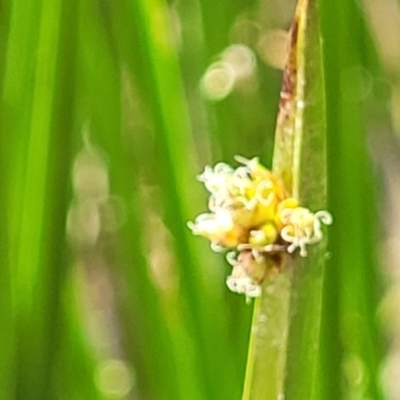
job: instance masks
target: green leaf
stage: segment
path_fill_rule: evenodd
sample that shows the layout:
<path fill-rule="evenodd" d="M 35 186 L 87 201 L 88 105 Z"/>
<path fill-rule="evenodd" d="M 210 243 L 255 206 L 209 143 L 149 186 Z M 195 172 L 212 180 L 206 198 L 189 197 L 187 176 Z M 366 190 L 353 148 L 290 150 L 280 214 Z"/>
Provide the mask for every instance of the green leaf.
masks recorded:
<path fill-rule="evenodd" d="M 282 395 L 287 399 L 318 399 L 315 390 L 316 385 L 320 335 L 322 291 L 326 244 L 325 240 L 312 248 L 306 258 L 302 258 L 297 255 L 285 258 L 283 272 L 276 280 L 266 283 L 261 299 L 257 301 L 253 325 L 252 346 L 249 359 L 245 393 L 243 399 L 275 399 Z M 285 71 L 275 142 L 273 169 L 283 180 L 291 195 L 299 199 L 302 205 L 314 211 L 326 209 L 326 155 L 325 142 L 326 138 L 324 82 L 318 16 L 316 1 L 302 1 L 298 4 L 295 17 L 291 28 L 289 57 Z"/>
<path fill-rule="evenodd" d="M 164 400 L 238 400 L 241 395 L 252 308 L 225 287 L 229 267 L 222 256 L 213 253 L 205 241 L 192 235 L 185 224 L 206 208 L 206 194 L 195 178 L 208 163 L 231 162 L 233 155 L 259 156 L 265 165 L 270 164 L 281 77 L 268 56 L 279 56 L 275 40 L 290 20 L 291 4 L 272 0 L 103 0 L 55 1 L 45 0 L 5 0 L 1 3 L 0 24 L 0 227 L 0 400 L 95 400 L 118 397 Z M 380 96 L 379 106 L 365 111 L 364 101 L 373 99 L 377 87 L 389 92 L 388 80 L 397 76 L 393 69 L 385 75 L 372 71 L 371 58 L 377 61 L 358 0 L 300 1 L 292 36 L 291 59 L 287 69 L 276 135 L 273 168 L 283 179 L 289 191 L 313 211 L 327 208 L 335 218 L 329 230 L 331 258 L 325 263 L 325 242 L 310 248 L 308 258 L 287 257 L 283 271 L 265 284 L 263 296 L 255 304 L 244 399 L 277 400 L 281 395 L 290 400 L 383 399 L 380 384 L 382 341 L 376 319 L 379 285 L 379 266 L 376 248 L 382 239 L 376 211 L 375 185 L 366 142 L 366 130 L 376 130 L 382 144 L 382 132 L 390 132 L 389 93 Z M 109 184 L 104 215 L 90 220 L 80 233 L 100 225 L 96 244 L 71 243 L 65 226 L 80 196 L 70 187 L 75 157 L 83 148 L 99 149 Z M 230 62 L 224 51 L 235 49 L 248 74 L 238 72 L 227 96 L 220 100 L 210 100 L 202 91 L 201 81 L 214 62 Z M 117 385 L 121 380 L 101 375 L 103 366 L 115 360 L 128 371 L 128 385 L 115 394 L 107 392 L 107 378 Z M 325 204 L 326 178 L 325 137 L 328 145 L 328 208 Z M 386 60 L 394 60 L 393 54 L 379 42 Z M 370 118 L 375 113 L 383 114 L 384 124 Z M 394 22 L 385 16 L 382 24 Z"/>
<path fill-rule="evenodd" d="M 367 59 L 374 56 L 370 35 L 366 26 L 365 16 L 357 1 L 340 0 L 335 5 L 320 1 L 322 35 L 324 42 L 324 68 L 326 77 L 328 136 L 328 169 L 329 173 L 328 190 L 329 207 L 336 220 L 329 235 L 332 248 L 332 256 L 327 265 L 325 288 L 325 311 L 323 327 L 324 336 L 321 368 L 323 372 L 321 397 L 328 400 L 348 396 L 382 399 L 380 363 L 384 352 L 383 340 L 376 314 L 382 282 L 379 259 L 381 232 L 378 210 L 379 205 L 376 177 L 371 164 L 368 132 L 373 126 L 381 143 L 381 135 L 385 128 L 375 128 L 375 122 L 366 110 L 361 82 L 363 73 L 371 74 L 373 68 Z M 375 83 L 382 77 L 375 77 Z M 353 32 L 347 31 L 350 25 Z"/>

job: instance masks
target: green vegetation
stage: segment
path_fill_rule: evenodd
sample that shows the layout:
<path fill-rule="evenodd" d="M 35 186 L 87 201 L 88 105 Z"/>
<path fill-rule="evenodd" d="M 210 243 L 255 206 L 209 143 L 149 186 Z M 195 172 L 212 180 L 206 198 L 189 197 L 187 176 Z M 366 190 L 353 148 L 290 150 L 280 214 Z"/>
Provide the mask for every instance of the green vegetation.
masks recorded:
<path fill-rule="evenodd" d="M 380 181 L 373 169 L 367 139 L 392 130 L 387 102 L 398 87 L 397 71 L 382 43 L 383 24 L 367 0 L 362 8 L 356 0 L 312 1 L 299 26 L 297 54 L 297 106 L 292 115 L 293 143 L 282 142 L 282 125 L 276 126 L 288 30 L 294 14 L 295 1 L 269 0 L 182 0 L 104 0 L 4 0 L 0 15 L 0 186 L 3 192 L 0 201 L 0 400 L 240 400 L 259 400 L 278 400 L 278 393 L 285 393 L 285 400 L 385 399 L 380 376 L 386 349 L 376 310 L 383 295 L 383 269 L 379 251 L 382 241 L 383 201 Z M 186 224 L 206 208 L 207 194 L 195 179 L 205 165 L 231 161 L 236 153 L 248 158 L 255 157 L 284 177 L 287 187 L 311 210 L 329 209 L 335 219 L 333 225 L 323 229 L 329 236 L 304 259 L 297 258 L 272 282 L 265 282 L 269 293 L 249 304 L 226 288 L 225 280 L 231 269 L 222 254 L 213 253 L 205 239 L 193 236 Z M 376 160 L 385 159 L 387 148 L 380 147 L 373 152 Z M 388 132 L 385 139 L 398 143 Z"/>

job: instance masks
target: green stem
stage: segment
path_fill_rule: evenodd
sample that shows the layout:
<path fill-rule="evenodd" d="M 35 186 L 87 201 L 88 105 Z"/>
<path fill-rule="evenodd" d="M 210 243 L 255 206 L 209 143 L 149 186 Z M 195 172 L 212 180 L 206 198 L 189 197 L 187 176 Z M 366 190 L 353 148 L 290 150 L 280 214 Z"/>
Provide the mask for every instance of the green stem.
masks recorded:
<path fill-rule="evenodd" d="M 250 399 L 251 388 L 251 384 L 253 379 L 254 369 L 255 349 L 256 337 L 254 333 L 253 328 L 250 333 L 250 337 L 246 369 L 245 379 L 242 400 L 246 400 Z M 251 326 L 254 327 L 259 317 L 261 301 L 261 296 L 255 299 L 253 311 L 252 324 Z"/>
<path fill-rule="evenodd" d="M 263 285 L 263 293 L 255 302 L 245 382 L 242 400 L 258 399 L 269 400 L 277 400 L 282 393 L 285 375 L 286 352 L 289 323 L 289 310 L 292 274 L 292 267 L 288 269 L 272 278 Z"/>

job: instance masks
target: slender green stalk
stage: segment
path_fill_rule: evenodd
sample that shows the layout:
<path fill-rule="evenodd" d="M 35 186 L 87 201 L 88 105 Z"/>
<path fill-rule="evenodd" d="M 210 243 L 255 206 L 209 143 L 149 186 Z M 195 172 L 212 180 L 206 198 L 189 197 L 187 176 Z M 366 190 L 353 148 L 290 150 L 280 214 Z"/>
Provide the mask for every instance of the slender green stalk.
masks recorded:
<path fill-rule="evenodd" d="M 376 100 L 376 89 L 386 92 L 387 78 L 398 79 L 396 72 L 374 73 L 370 63 L 375 55 L 358 0 L 300 0 L 292 28 L 289 62 L 286 69 L 275 139 L 273 171 L 281 177 L 290 193 L 312 212 L 327 208 L 334 216 L 328 258 L 325 240 L 309 248 L 309 256 L 289 255 L 279 265 L 281 272 L 264 284 L 261 298 L 255 299 L 250 332 L 251 307 L 241 297 L 228 291 L 224 281 L 230 270 L 224 259 L 211 252 L 204 240 L 192 236 L 186 225 L 206 204 L 206 195 L 195 178 L 208 163 L 229 162 L 236 153 L 248 158 L 259 156 L 270 165 L 274 125 L 280 78 L 269 56 L 279 54 L 271 49 L 282 36 L 276 29 L 287 25 L 288 3 L 274 0 L 102 0 L 4 0 L 0 8 L 0 328 L 0 400 L 101 400 L 115 398 L 170 400 L 238 400 L 293 400 L 384 399 L 380 384 L 382 345 L 376 313 L 379 272 L 376 248 L 381 242 L 371 168 L 366 141 L 366 127 L 389 132 L 388 93 L 378 98 L 387 126 L 378 129 L 366 116 L 363 100 Z M 104 155 L 107 199 L 79 215 L 78 235 L 96 232 L 95 244 L 68 241 L 69 216 L 80 198 L 70 181 L 76 155 L 82 148 L 82 126 L 88 126 L 91 145 Z M 223 60 L 225 73 L 214 84 L 230 83 L 229 93 L 222 100 L 211 100 L 200 90 L 209 66 Z M 90 168 L 84 172 L 88 191 L 97 177 Z M 245 383 L 242 391 L 247 336 L 250 336 Z M 227 48 L 240 50 L 234 59 L 222 56 Z M 391 48 L 380 45 L 389 63 Z M 107 365 L 120 365 L 121 370 L 107 370 Z M 324 205 L 328 191 L 329 208 Z"/>
<path fill-rule="evenodd" d="M 33 285 L 39 272 L 36 268 L 40 267 L 40 243 L 42 239 L 43 218 L 46 189 L 46 182 L 48 170 L 48 157 L 51 128 L 52 107 L 54 100 L 57 52 L 61 2 L 43 1 L 40 22 L 37 57 L 34 74 L 35 78 L 27 158 L 25 184 L 24 189 L 20 231 L 21 235 L 17 252 L 18 256 L 17 270 L 20 275 L 19 284 L 19 298 L 27 301 L 20 305 L 29 309 L 31 306 Z"/>
<path fill-rule="evenodd" d="M 196 375 L 204 386 L 202 390 L 211 398 L 225 397 L 230 398 L 238 394 L 239 386 L 231 385 L 230 377 L 235 375 L 236 367 L 229 362 L 231 350 L 223 338 L 228 334 L 226 315 L 220 308 L 221 292 L 224 288 L 204 279 L 209 273 L 222 272 L 215 264 L 211 255 L 191 234 L 185 223 L 196 214 L 196 205 L 200 205 L 200 186 L 193 186 L 193 178 L 196 173 L 191 153 L 193 149 L 193 139 L 191 135 L 189 117 L 176 50 L 173 44 L 172 29 L 166 2 L 161 0 L 141 0 L 132 3 L 136 23 L 141 35 L 142 55 L 147 77 L 147 90 L 150 95 L 152 117 L 155 124 L 157 159 L 159 167 L 156 172 L 156 178 L 163 192 L 163 214 L 168 228 L 174 237 L 173 243 L 177 270 L 181 278 L 180 293 L 186 299 L 176 305 L 182 314 L 190 337 L 197 338 L 193 343 L 198 358 Z M 226 371 L 218 383 L 214 378 L 222 370 Z M 201 395 L 193 391 L 192 398 L 196 398 Z"/>
<path fill-rule="evenodd" d="M 282 281 L 280 285 L 273 281 L 268 283 L 264 288 L 260 306 L 255 309 L 251 347 L 249 355 L 244 400 L 277 399 L 283 396 L 287 399 L 305 400 L 318 399 L 314 390 L 316 383 L 316 371 L 318 359 L 325 246 L 324 241 L 311 251 L 306 259 L 297 256 L 287 257 L 284 262 L 284 271 L 280 277 Z M 290 52 L 284 76 L 284 81 L 275 141 L 274 163 L 273 168 L 282 178 L 291 194 L 300 200 L 303 205 L 315 211 L 326 208 L 325 112 L 324 83 L 322 72 L 321 49 L 317 11 L 315 1 L 300 0 L 291 30 Z M 261 322 L 266 316 L 269 322 L 265 325 L 266 333 L 261 328 Z M 277 336 L 272 332 L 279 330 L 280 340 L 277 345 Z M 254 371 L 262 371 L 258 380 Z M 259 343 L 259 347 L 254 347 L 254 342 Z M 273 357 L 271 349 L 277 352 Z"/>
<path fill-rule="evenodd" d="M 247 366 L 244 386 L 242 399 L 246 400 L 250 398 L 251 389 L 254 376 L 254 362 L 256 347 L 256 335 L 252 332 L 251 332 L 248 351 L 247 362 Z M 254 328 L 257 324 L 257 319 L 259 315 L 259 311 L 261 304 L 261 297 L 259 297 L 254 300 L 253 316 L 251 324 Z"/>
<path fill-rule="evenodd" d="M 263 295 L 256 300 L 254 311 L 247 366 L 243 396 L 242 400 L 261 399 L 278 399 L 283 392 L 284 378 L 284 370 L 286 359 L 286 345 L 288 330 L 288 319 L 290 292 L 291 271 L 288 270 L 283 273 L 274 277 L 264 287 Z"/>
<path fill-rule="evenodd" d="M 380 381 L 380 362 L 384 347 L 376 317 L 379 291 L 381 287 L 380 267 L 378 257 L 381 230 L 378 217 L 377 188 L 368 148 L 369 126 L 376 126 L 376 121 L 371 122 L 366 112 L 362 85 L 357 84 L 365 71 L 373 71 L 373 67 L 368 63 L 373 54 L 370 34 L 367 29 L 365 18 L 357 1 L 341 0 L 334 5 L 320 0 L 321 24 L 324 43 L 324 70 L 326 78 L 327 97 L 329 196 L 330 207 L 336 221 L 332 228 L 330 242 L 334 250 L 328 264 L 325 291 L 326 315 L 324 319 L 324 350 L 322 354 L 323 390 L 322 397 L 329 400 L 349 396 L 380 399 L 384 398 Z M 383 143 L 379 127 L 376 133 L 379 143 Z M 356 381 L 352 375 L 357 367 L 360 373 Z M 349 24 L 355 32 L 348 32 Z"/>
<path fill-rule="evenodd" d="M 49 175 L 49 150 L 51 134 L 59 40 L 61 2 L 44 1 L 40 2 L 15 2 L 12 6 L 6 70 L 4 80 L 4 101 L 12 107 L 6 117 L 7 128 L 12 128 L 13 134 L 9 134 L 10 164 L 16 166 L 15 170 L 10 168 L 9 204 L 13 205 L 9 215 L 10 230 L 9 261 L 13 267 L 13 291 L 16 320 L 16 329 L 15 334 L 18 339 L 18 352 L 13 369 L 16 380 L 15 388 L 17 395 L 34 399 L 44 397 L 46 390 L 44 385 L 49 360 L 47 351 L 43 348 L 48 315 L 44 311 L 49 304 L 43 300 L 48 293 L 47 289 L 37 294 L 47 276 L 47 265 L 45 261 L 48 217 L 45 212 L 45 205 L 49 195 L 48 179 Z M 19 19 L 27 13 L 38 18 L 24 25 Z M 47 345 L 51 348 L 51 339 Z"/>
<path fill-rule="evenodd" d="M 12 299 L 12 267 L 9 259 L 10 225 L 10 218 L 11 204 L 7 195 L 3 195 L 0 199 L 0 224 L 2 228 L 0 231 L 0 263 L 1 267 L 0 282 L 0 325 L 2 328 L 0 331 L 0 343 L 2 343 L 3 351 L 0 357 L 0 399 L 5 400 L 11 398 L 15 382 L 14 366 L 15 360 L 15 317 Z M 10 142 L 7 133 L 7 125 L 5 122 L 6 116 L 3 108 L 0 108 L 0 186 L 5 194 L 9 193 L 11 177 L 10 164 Z M 9 22 L 9 13 L 3 11 L 0 20 L 0 47 L 1 45 L 0 56 L 1 62 L 0 73 L 3 75 L 5 71 L 5 62 L 7 51 L 6 28 Z M 3 87 L 4 81 L 0 81 L 1 83 L 0 90 L 2 101 L 4 101 L 4 96 Z"/>

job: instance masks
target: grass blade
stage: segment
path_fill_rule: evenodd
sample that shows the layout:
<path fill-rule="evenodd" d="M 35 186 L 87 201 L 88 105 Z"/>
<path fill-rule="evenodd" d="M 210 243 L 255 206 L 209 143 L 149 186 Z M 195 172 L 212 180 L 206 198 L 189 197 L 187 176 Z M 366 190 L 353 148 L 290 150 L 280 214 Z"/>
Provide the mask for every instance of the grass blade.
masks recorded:
<path fill-rule="evenodd" d="M 297 148 L 298 155 L 294 165 L 297 175 L 293 185 L 293 191 L 299 198 L 301 203 L 315 211 L 326 209 L 326 198 L 327 184 L 325 86 L 317 0 L 310 0 L 304 4 L 304 27 L 299 23 L 299 35 L 304 35 L 304 42 L 299 58 L 303 60 L 299 74 L 300 85 L 304 85 L 304 91 L 298 102 L 302 120 L 299 124 L 300 133 L 294 133 L 298 139 Z M 288 341 L 285 395 L 287 399 L 306 400 L 319 399 L 318 388 L 318 372 L 320 348 L 320 332 L 321 328 L 323 283 L 326 258 L 326 239 L 310 250 L 308 257 L 303 259 L 299 258 L 294 261 L 292 289 L 290 310 L 290 328 Z"/>
<path fill-rule="evenodd" d="M 366 64 L 368 57 L 372 57 L 371 42 L 362 10 L 356 1 L 342 1 L 334 5 L 320 2 L 322 32 L 325 46 L 324 67 L 326 77 L 328 136 L 329 206 L 336 220 L 331 232 L 332 257 L 328 263 L 325 292 L 326 314 L 324 321 L 324 347 L 323 360 L 324 376 L 331 377 L 322 381 L 324 391 L 321 396 L 327 399 L 336 399 L 347 395 L 357 397 L 384 398 L 379 380 L 379 365 L 382 354 L 382 340 L 376 318 L 376 307 L 380 285 L 377 242 L 380 230 L 377 214 L 376 184 L 367 144 L 367 128 L 360 75 L 372 68 Z M 362 371 L 356 381 L 353 375 L 355 370 Z M 351 34 L 347 29 L 350 23 L 352 27 Z"/>
<path fill-rule="evenodd" d="M 249 364 L 253 363 L 254 374 L 252 379 L 250 373 L 246 378 L 246 391 L 243 399 L 276 399 L 283 395 L 288 399 L 315 399 L 316 368 L 318 359 L 323 271 L 325 252 L 325 243 L 319 243 L 304 260 L 298 256 L 288 260 L 285 270 L 275 282 L 269 282 L 264 289 L 262 299 L 257 301 L 252 342 L 255 342 L 254 354 L 249 359 Z M 294 21 L 291 28 L 290 52 L 285 72 L 275 143 L 273 169 L 283 180 L 287 188 L 293 196 L 300 199 L 301 204 L 315 211 L 325 208 L 326 185 L 325 158 L 325 108 L 324 85 L 318 19 L 315 1 L 302 1 L 298 4 Z"/>

